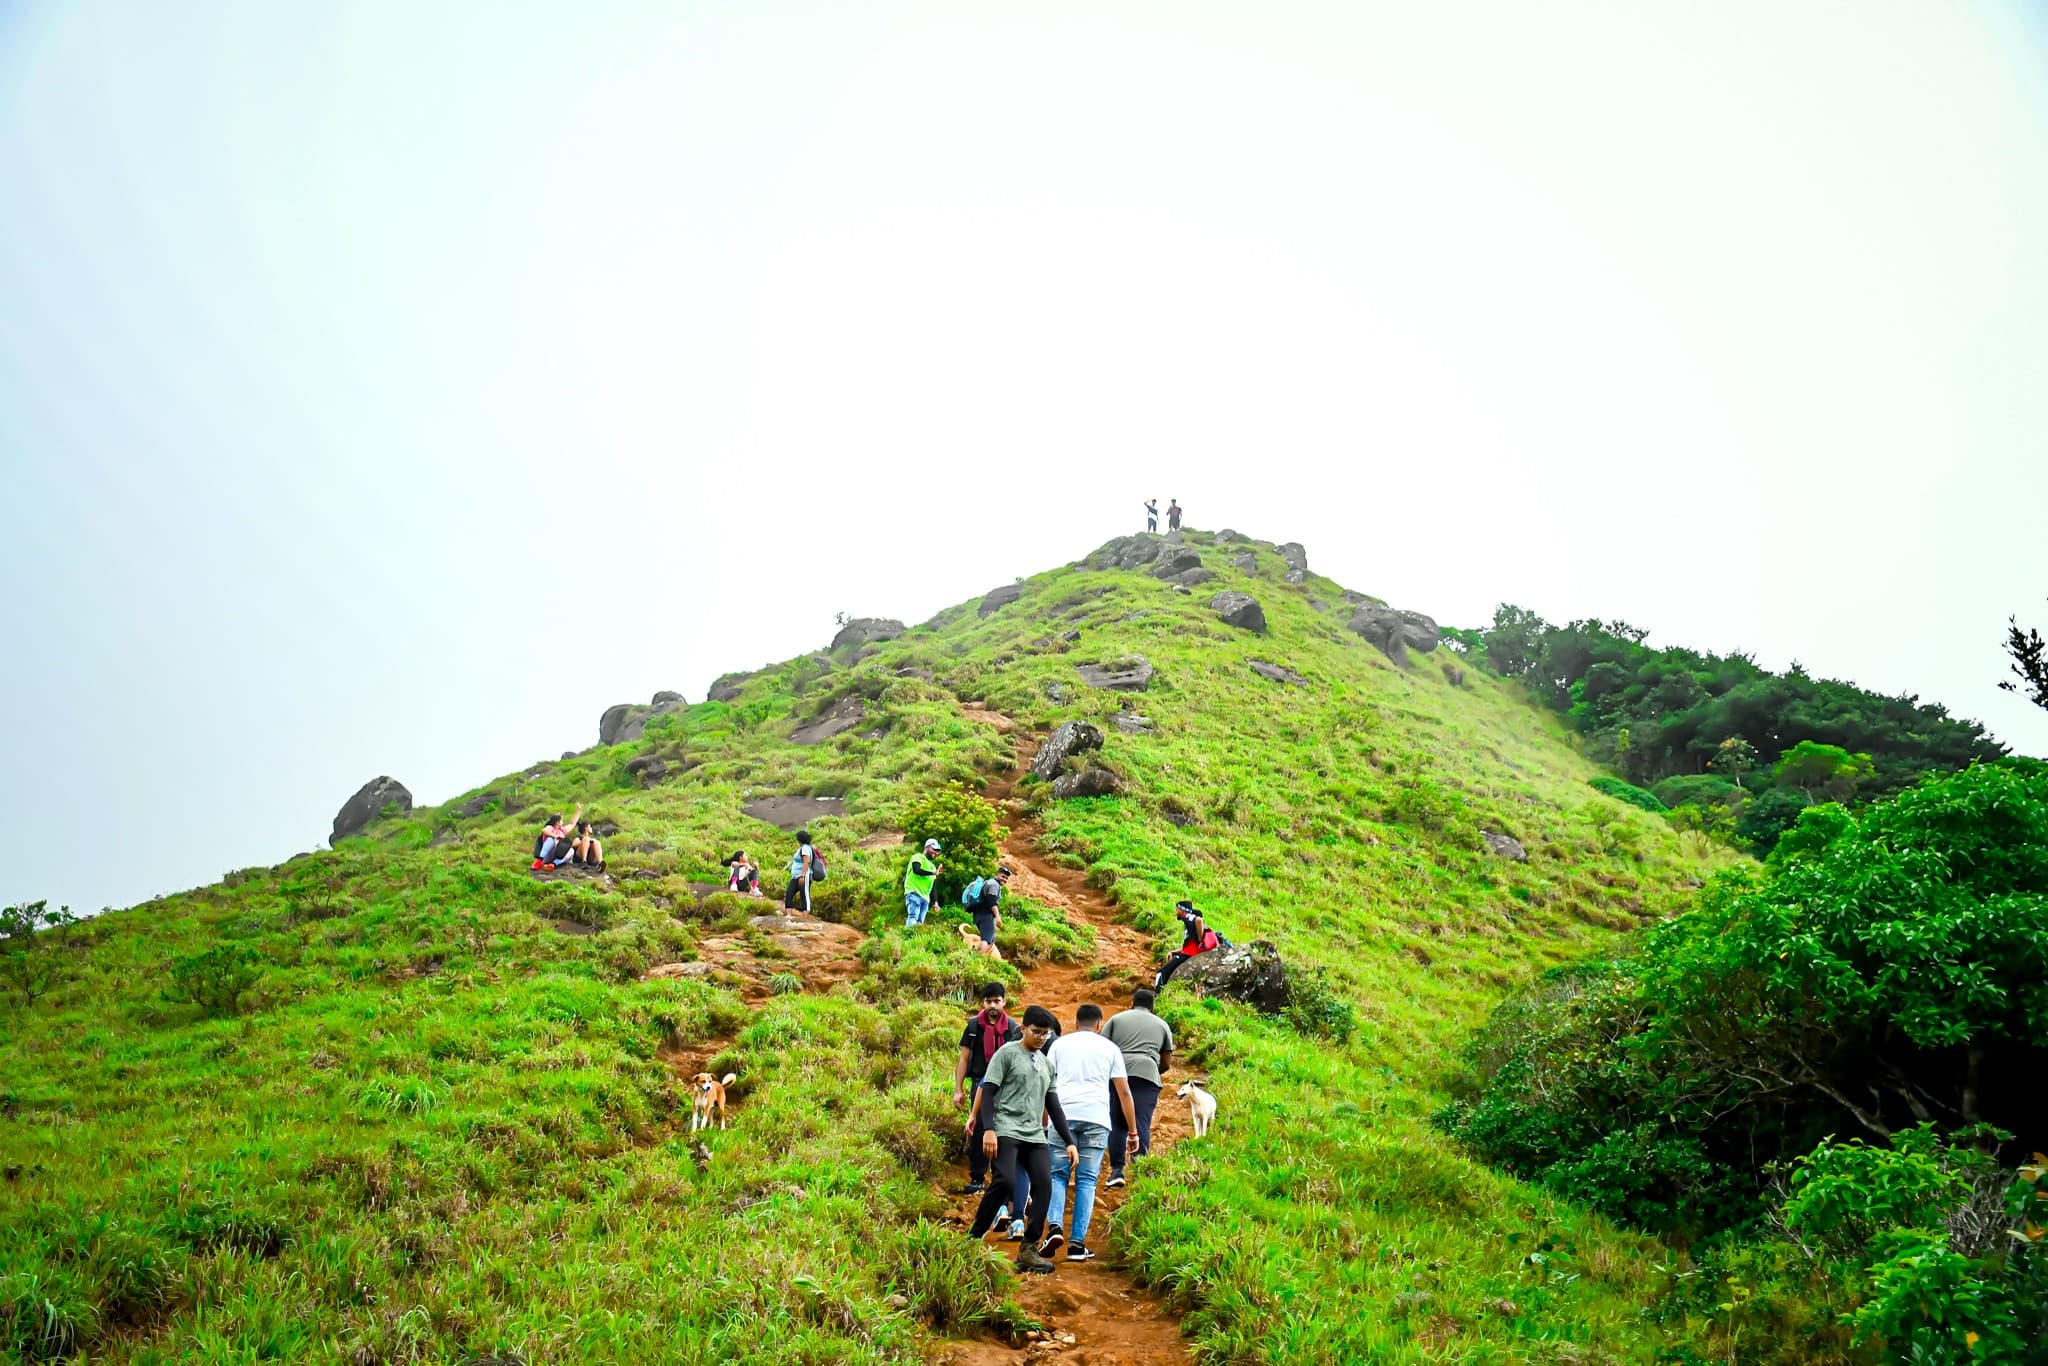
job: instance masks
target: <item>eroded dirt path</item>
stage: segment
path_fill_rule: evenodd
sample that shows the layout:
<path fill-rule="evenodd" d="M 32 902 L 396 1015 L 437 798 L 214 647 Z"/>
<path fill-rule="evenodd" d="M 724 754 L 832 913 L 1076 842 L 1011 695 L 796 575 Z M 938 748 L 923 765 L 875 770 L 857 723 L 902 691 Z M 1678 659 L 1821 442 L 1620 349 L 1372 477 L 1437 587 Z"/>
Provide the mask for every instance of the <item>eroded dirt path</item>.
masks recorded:
<path fill-rule="evenodd" d="M 1019 1277 L 1018 1302 L 1047 1328 L 1046 1334 L 1019 1347 L 997 1342 L 955 1344 L 940 1359 L 956 1366 L 974 1366 L 1053 1361 L 1082 1366 L 1150 1366 L 1191 1361 L 1171 1311 L 1118 1269 L 1116 1222 L 1126 1189 L 1099 1189 L 1088 1240 L 1096 1260 L 1075 1264 L 1059 1256 L 1054 1274 Z M 1152 966 L 1143 936 L 1116 920 L 1113 908 L 1078 872 L 1053 865 L 1036 848 L 1041 831 L 1012 804 L 1003 855 L 1014 871 L 1010 890 L 1062 910 L 1096 931 L 1096 956 L 1092 963 L 1043 965 L 1024 972 L 1022 1000 L 1011 1005 L 1013 1015 L 1029 1004 L 1046 1005 L 1070 1030 L 1077 1005 L 1093 1001 L 1109 1015 L 1128 1006 L 1132 989 L 1150 981 Z M 1170 1147 L 1189 1131 L 1186 1106 L 1173 1098 L 1169 1084 L 1154 1118 L 1153 1152 Z M 1037 736 L 1019 736 L 1017 762 L 1009 778 L 993 786 L 989 796 L 1006 803 L 1037 752 Z M 952 1195 L 951 1219 L 969 1226 L 978 1197 Z M 950 1195 L 964 1176 L 964 1163 L 948 1174 Z M 988 1242 L 1014 1254 L 1015 1246 L 991 1231 Z M 1144 1164 L 1134 1164 L 1129 1175 L 1142 1181 Z M 994 715 L 967 710 L 970 720 Z M 1070 1192 L 1068 1204 L 1069 1231 L 1074 1205 Z"/>

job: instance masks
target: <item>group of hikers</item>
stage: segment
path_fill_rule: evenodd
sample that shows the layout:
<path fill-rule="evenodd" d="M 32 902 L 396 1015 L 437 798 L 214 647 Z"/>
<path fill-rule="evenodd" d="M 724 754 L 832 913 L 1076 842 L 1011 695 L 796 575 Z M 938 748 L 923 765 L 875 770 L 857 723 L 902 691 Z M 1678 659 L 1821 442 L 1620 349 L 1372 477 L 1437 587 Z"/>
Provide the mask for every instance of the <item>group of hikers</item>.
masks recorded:
<path fill-rule="evenodd" d="M 596 871 L 604 870 L 603 846 L 591 823 L 582 819 L 583 807 L 579 804 L 566 824 L 558 813 L 550 814 L 534 845 L 532 870 L 539 871 L 573 865 Z"/>
<path fill-rule="evenodd" d="M 1183 513 L 1176 499 L 1170 499 L 1167 514 L 1169 531 L 1178 531 L 1181 526 Z M 1146 499 L 1144 505 L 1147 517 L 1147 532 L 1158 532 L 1158 509 L 1156 499 Z"/>
<path fill-rule="evenodd" d="M 966 1021 L 955 1071 L 954 1105 L 967 1111 L 965 1126 L 969 1178 L 962 1193 L 981 1195 L 968 1234 L 977 1240 L 1006 1222 L 1008 1240 L 1020 1242 L 1016 1265 L 1022 1272 L 1046 1274 L 1063 1244 L 1070 1262 L 1093 1258 L 1087 1242 L 1105 1155 L 1111 1168 L 1106 1187 L 1124 1186 L 1131 1157 L 1150 1154 L 1153 1117 L 1175 1044 L 1169 1024 L 1152 1012 L 1156 991 L 1142 988 L 1133 994 L 1132 1007 L 1106 1020 L 1099 1004 L 1079 1005 L 1069 1034 L 1046 1006 L 1027 1006 L 1020 1021 L 1008 1015 L 1005 987 L 990 981 L 980 989 L 981 1009 Z M 1071 1236 L 1067 1230 L 1068 1193 L 1074 1197 Z"/>

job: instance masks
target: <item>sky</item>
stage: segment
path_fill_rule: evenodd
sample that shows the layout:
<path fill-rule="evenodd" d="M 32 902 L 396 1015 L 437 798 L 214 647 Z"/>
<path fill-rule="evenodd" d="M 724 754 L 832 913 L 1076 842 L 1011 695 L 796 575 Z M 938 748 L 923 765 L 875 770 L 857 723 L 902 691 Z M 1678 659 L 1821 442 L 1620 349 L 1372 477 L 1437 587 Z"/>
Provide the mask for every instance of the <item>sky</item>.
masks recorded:
<path fill-rule="evenodd" d="M 120 907 L 320 846 L 342 801 L 386 772 L 428 804 L 595 739 L 601 710 L 823 646 L 837 612 L 919 619 L 1140 527 L 1145 497 L 1178 498 L 1192 526 L 1304 542 L 1316 571 L 1450 624 L 1483 625 L 1503 600 L 1552 618 L 1625 618 L 1652 637 L 1942 702 L 2025 753 L 2048 754 L 2048 714 L 1996 688 L 2008 615 L 2048 628 L 2048 9 L 2023 3 L 1399 4 L 338 4 L 0 1 L 0 566 L 10 602 L 0 783 L 17 832 L 0 899 Z"/>

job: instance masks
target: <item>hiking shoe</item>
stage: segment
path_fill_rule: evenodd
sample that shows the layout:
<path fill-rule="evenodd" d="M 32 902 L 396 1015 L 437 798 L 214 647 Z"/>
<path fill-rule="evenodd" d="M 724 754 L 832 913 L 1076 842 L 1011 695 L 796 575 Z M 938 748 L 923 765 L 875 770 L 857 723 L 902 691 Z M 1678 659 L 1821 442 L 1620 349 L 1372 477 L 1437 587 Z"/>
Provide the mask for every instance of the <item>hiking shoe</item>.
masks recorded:
<path fill-rule="evenodd" d="M 1114 1171 L 1104 1183 L 1105 1188 L 1113 1188 L 1126 1186 L 1126 1177 L 1122 1171 Z"/>
<path fill-rule="evenodd" d="M 1017 1219 L 1012 1222 L 1006 1239 L 1010 1241 L 1023 1241 L 1026 1222 L 1022 1219 Z"/>
<path fill-rule="evenodd" d="M 1067 1258 L 1070 1262 L 1079 1262 L 1093 1259 L 1097 1255 L 1080 1242 L 1074 1242 L 1068 1247 Z"/>
<path fill-rule="evenodd" d="M 543 861 L 539 859 L 535 859 L 532 863 L 532 870 L 537 871 L 541 870 L 546 866 Z"/>
<path fill-rule="evenodd" d="M 1048 1231 L 1038 1245 L 1037 1252 L 1042 1257 L 1050 1258 L 1055 1256 L 1065 1241 L 1063 1230 L 1058 1223 L 1050 1225 Z"/>
<path fill-rule="evenodd" d="M 1040 1255 L 1034 1250 L 1027 1247 L 1020 1250 L 1016 1263 L 1018 1273 L 1039 1274 L 1050 1274 L 1055 1268 L 1053 1262 Z"/>
<path fill-rule="evenodd" d="M 1010 1218 L 1010 1207 L 1007 1201 L 999 1205 L 992 1222 L 994 1226 L 1001 1226 L 1007 1224 Z"/>
<path fill-rule="evenodd" d="M 987 1188 L 986 1182 L 969 1181 L 962 1189 L 960 1193 L 964 1195 L 975 1195 L 984 1192 Z"/>

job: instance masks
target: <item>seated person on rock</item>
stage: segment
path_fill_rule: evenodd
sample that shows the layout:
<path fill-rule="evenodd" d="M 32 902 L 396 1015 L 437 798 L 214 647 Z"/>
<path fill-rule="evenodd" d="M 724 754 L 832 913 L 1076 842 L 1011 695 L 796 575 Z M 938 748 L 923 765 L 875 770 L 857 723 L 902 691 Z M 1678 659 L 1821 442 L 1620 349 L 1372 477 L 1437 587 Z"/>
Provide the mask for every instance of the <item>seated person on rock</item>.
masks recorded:
<path fill-rule="evenodd" d="M 575 837 L 571 843 L 573 861 L 577 864 L 601 871 L 604 866 L 602 843 L 589 822 L 579 820 L 575 827 Z"/>
<path fill-rule="evenodd" d="M 760 896 L 758 865 L 748 858 L 744 851 L 736 851 L 726 862 L 729 868 L 728 891 L 739 894 Z"/>
<path fill-rule="evenodd" d="M 537 871 L 546 868 L 558 869 L 572 860 L 574 852 L 569 825 L 565 825 L 561 816 L 557 813 L 550 815 L 535 843 L 532 868 Z M 582 808 L 579 804 L 570 820 L 572 824 L 580 821 Z"/>
<path fill-rule="evenodd" d="M 1160 966 L 1155 978 L 1154 989 L 1163 988 L 1177 971 L 1194 957 L 1217 948 L 1230 946 L 1230 941 L 1208 926 L 1200 912 L 1186 899 L 1177 904 L 1175 914 L 1183 925 L 1184 939 L 1183 945 Z"/>

